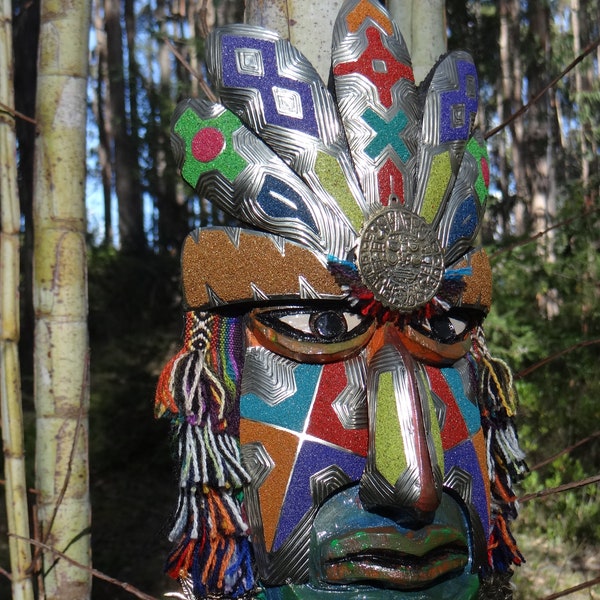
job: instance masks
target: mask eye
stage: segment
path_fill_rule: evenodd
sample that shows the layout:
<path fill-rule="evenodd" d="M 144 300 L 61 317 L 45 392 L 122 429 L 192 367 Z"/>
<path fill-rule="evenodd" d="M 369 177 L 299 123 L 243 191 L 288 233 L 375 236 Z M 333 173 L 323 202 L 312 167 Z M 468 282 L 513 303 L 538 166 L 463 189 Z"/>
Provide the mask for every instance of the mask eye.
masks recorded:
<path fill-rule="evenodd" d="M 484 316 L 483 312 L 475 309 L 456 307 L 443 314 L 434 316 L 427 319 L 414 319 L 404 329 L 402 334 L 411 353 L 420 359 L 431 364 L 439 365 L 450 364 L 463 357 L 470 348 L 470 333 L 482 320 Z"/>
<path fill-rule="evenodd" d="M 284 356 L 305 362 L 331 362 L 347 358 L 357 353 L 369 339 L 374 329 L 373 319 L 351 311 L 347 306 L 338 306 L 326 307 L 296 306 L 292 307 L 254 309 L 250 314 L 250 329 L 261 345 Z"/>
<path fill-rule="evenodd" d="M 465 333 L 469 327 L 469 320 L 465 317 L 447 315 L 433 317 L 429 322 L 431 334 L 437 341 L 447 344 L 451 344 L 463 339 Z"/>

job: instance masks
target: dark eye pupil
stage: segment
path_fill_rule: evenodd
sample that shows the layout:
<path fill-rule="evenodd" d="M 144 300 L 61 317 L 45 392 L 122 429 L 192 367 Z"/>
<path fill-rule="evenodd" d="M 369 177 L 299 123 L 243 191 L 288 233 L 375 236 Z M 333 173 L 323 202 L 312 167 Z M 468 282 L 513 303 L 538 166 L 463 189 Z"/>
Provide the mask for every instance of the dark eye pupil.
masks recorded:
<path fill-rule="evenodd" d="M 445 317 L 434 319 L 430 320 L 432 331 L 438 340 L 446 343 L 451 341 L 456 335 L 454 327 L 449 319 Z"/>
<path fill-rule="evenodd" d="M 336 339 L 347 332 L 347 327 L 345 317 L 334 311 L 326 311 L 311 315 L 310 320 L 310 326 L 313 333 L 325 339 L 330 340 Z"/>

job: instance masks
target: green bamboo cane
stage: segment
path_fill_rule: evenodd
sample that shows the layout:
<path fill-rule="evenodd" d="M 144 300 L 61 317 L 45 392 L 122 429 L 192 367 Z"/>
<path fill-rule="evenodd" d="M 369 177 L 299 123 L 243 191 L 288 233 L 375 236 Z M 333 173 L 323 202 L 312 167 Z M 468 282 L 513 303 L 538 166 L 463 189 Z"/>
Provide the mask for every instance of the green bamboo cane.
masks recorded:
<path fill-rule="evenodd" d="M 19 244 L 20 212 L 17 187 L 15 120 L 13 111 L 14 105 L 11 5 L 10 0 L 0 0 L 0 101 L 2 108 L 0 115 L 0 218 L 0 391 L 2 434 L 4 451 L 5 491 L 8 532 L 30 538 L 25 464 L 24 439 L 20 373 L 17 345 L 19 340 Z M 33 591 L 31 576 L 27 571 L 31 564 L 31 554 L 29 542 L 9 536 L 8 540 L 12 581 L 12 595 L 14 600 L 33 600 Z"/>
<path fill-rule="evenodd" d="M 34 307 L 35 314 L 34 393 L 36 412 L 36 487 L 38 491 L 38 512 L 43 543 L 66 554 L 79 564 L 90 566 L 90 531 L 91 513 L 89 496 L 88 449 L 88 407 L 89 403 L 85 218 L 86 90 L 88 63 L 88 35 L 90 23 L 90 0 L 74 0 L 69 3 L 41 0 L 40 52 L 38 66 L 36 117 L 38 129 L 35 148 L 34 181 Z M 63 560 L 56 560 L 52 553 L 44 553 L 44 587 L 47 600 L 83 600 L 90 597 L 91 590 L 91 573 Z"/>

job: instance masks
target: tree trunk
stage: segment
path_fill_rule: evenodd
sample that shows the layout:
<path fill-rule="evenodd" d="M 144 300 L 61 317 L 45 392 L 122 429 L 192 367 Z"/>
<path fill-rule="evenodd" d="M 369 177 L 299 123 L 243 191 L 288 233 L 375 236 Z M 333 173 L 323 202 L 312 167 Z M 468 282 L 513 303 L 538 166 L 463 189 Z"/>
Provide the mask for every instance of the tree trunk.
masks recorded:
<path fill-rule="evenodd" d="M 0 411 L 4 459 L 6 511 L 9 537 L 8 541 L 12 580 L 12 596 L 14 600 L 33 600 L 33 588 L 29 568 L 31 564 L 30 546 L 26 539 L 30 537 L 25 461 L 20 369 L 18 354 L 19 330 L 19 254 L 20 212 L 17 185 L 17 179 L 15 117 L 10 112 L 13 107 L 12 21 L 11 16 L 11 3 L 7 0 L 0 1 L 0 102 L 3 110 L 0 116 L 0 330 Z M 9 534 L 26 538 L 20 539 Z"/>
<path fill-rule="evenodd" d="M 32 358 L 33 354 L 33 276 L 32 272 L 33 256 L 33 219 L 32 215 L 33 193 L 33 160 L 36 131 L 33 123 L 24 119 L 17 119 L 16 130 L 18 145 L 18 180 L 20 207 L 23 220 L 23 230 L 21 242 L 21 285 L 22 314 L 20 336 L 20 358 L 22 372 L 31 373 L 33 368 Z M 33 119 L 35 112 L 40 0 L 13 0 L 13 29 L 14 67 L 14 100 L 16 110 Z"/>
<path fill-rule="evenodd" d="M 521 60 L 520 25 L 520 0 L 500 0 L 499 6 L 500 26 L 501 99 L 501 122 L 505 121 L 522 105 L 522 85 L 523 77 Z M 530 196 L 530 191 L 527 180 L 523 148 L 524 128 L 522 119 L 518 119 L 509 125 L 510 139 L 506 145 L 510 150 L 512 159 L 511 164 L 505 164 L 506 170 L 502 173 L 503 187 L 507 192 L 510 188 L 509 180 L 511 171 L 514 179 L 515 201 L 511 202 L 509 197 L 504 197 L 503 201 L 508 203 L 514 211 L 514 222 L 511 231 L 505 232 L 520 235 L 525 234 L 528 228 L 528 203 Z"/>
<path fill-rule="evenodd" d="M 557 130 L 554 91 L 550 89 L 541 100 L 531 107 L 528 113 L 525 143 L 528 151 L 524 159 L 531 188 L 531 198 L 532 234 L 537 234 L 546 230 L 554 221 L 556 214 L 556 200 L 555 135 Z M 548 75 L 551 71 L 550 12 L 545 0 L 530 0 L 528 4 L 528 14 L 530 26 L 527 45 L 533 58 L 528 66 L 527 73 L 530 98 L 538 93 L 547 83 Z M 559 311 L 559 301 L 557 289 L 549 289 L 539 293 L 538 298 L 539 307 L 548 319 L 556 317 Z M 536 250 L 543 261 L 550 263 L 555 261 L 554 244 L 554 230 L 539 237 Z"/>
<path fill-rule="evenodd" d="M 74 0 L 69 4 L 43 1 L 41 8 L 41 26 L 36 117 L 39 134 L 36 141 L 34 184 L 34 227 L 35 239 L 34 262 L 35 353 L 34 388 L 36 415 L 36 486 L 39 490 L 38 509 L 42 540 L 85 566 L 90 564 L 90 512 L 88 470 L 88 404 L 89 400 L 85 218 L 86 97 L 90 0 Z M 76 600 L 89 598 L 91 591 L 91 574 L 45 551 L 43 558 L 45 598 L 49 600 Z"/>
<path fill-rule="evenodd" d="M 143 206 L 138 184 L 139 172 L 138 157 L 129 131 L 125 97 L 125 79 L 123 63 L 123 52 L 121 18 L 121 2 L 117 0 L 105 0 L 105 26 L 107 40 L 112 126 L 114 138 L 113 165 L 118 203 L 120 246 L 125 253 L 141 253 L 146 245 L 145 241 L 143 215 Z"/>
<path fill-rule="evenodd" d="M 114 234 L 112 218 L 112 180 L 113 176 L 111 156 L 111 150 L 114 141 L 112 134 L 111 124 L 110 101 L 107 102 L 106 96 L 109 92 L 109 86 L 107 74 L 107 47 L 106 34 L 103 30 L 103 24 L 100 5 L 96 2 L 93 19 L 96 32 L 96 55 L 95 92 L 92 106 L 98 129 L 99 142 L 98 147 L 98 159 L 103 193 L 104 215 L 104 230 L 103 245 L 111 248 L 114 244 Z"/>

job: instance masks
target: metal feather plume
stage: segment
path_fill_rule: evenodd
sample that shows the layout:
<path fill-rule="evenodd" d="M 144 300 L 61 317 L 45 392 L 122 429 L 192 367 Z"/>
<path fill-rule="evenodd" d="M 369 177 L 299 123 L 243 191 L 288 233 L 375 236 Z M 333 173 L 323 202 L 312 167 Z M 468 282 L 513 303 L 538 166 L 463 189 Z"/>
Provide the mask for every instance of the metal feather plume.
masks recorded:
<path fill-rule="evenodd" d="M 415 86 L 409 55 L 400 32 L 382 7 L 368 0 L 345 2 L 334 27 L 332 58 L 333 89 L 329 91 L 305 57 L 287 41 L 264 29 L 236 24 L 214 31 L 207 40 L 207 70 L 222 104 L 188 99 L 179 105 L 173 117 L 172 145 L 184 178 L 197 192 L 246 225 L 289 240 L 315 252 L 324 266 L 350 265 L 351 278 L 357 275 L 381 304 L 401 313 L 409 313 L 429 302 L 442 286 L 446 270 L 472 248 L 481 223 L 487 195 L 488 167 L 485 145 L 473 126 L 478 105 L 477 73 L 470 55 L 457 51 L 443 57 L 420 87 Z M 385 228 L 384 248 L 373 239 L 372 231 Z M 407 298 L 398 290 L 416 285 L 420 292 Z"/>

